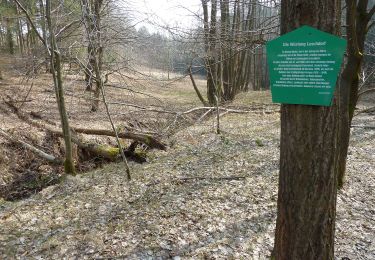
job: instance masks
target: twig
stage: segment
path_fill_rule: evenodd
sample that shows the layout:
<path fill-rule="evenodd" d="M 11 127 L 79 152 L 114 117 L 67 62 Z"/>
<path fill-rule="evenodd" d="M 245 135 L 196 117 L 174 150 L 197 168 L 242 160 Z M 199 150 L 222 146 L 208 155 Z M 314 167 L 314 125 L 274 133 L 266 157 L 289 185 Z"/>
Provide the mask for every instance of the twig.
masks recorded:
<path fill-rule="evenodd" d="M 24 100 L 14 100 L 13 103 L 26 103 L 34 101 L 33 99 L 28 99 Z"/>
<path fill-rule="evenodd" d="M 210 107 L 212 106 L 197 107 L 181 112 L 177 112 L 168 110 L 158 109 L 156 105 L 155 108 L 151 106 L 149 107 L 145 107 L 137 105 L 130 103 L 111 101 L 107 101 L 107 104 L 116 105 L 128 106 L 129 107 L 136 108 L 142 111 L 160 113 L 169 114 L 180 115 L 184 115 L 189 114 L 195 112 L 199 110 L 216 110 L 217 108 L 216 106 Z M 255 113 L 251 108 L 248 110 L 230 109 L 232 108 L 218 107 L 219 111 L 223 111 L 224 112 L 240 114 Z M 74 97 L 79 98 L 83 98 L 89 100 L 98 100 L 98 99 L 90 97 L 88 97 L 84 95 L 79 95 L 70 93 L 66 93 L 65 95 Z M 269 111 L 264 112 L 266 113 L 271 113 L 279 111 L 277 110 L 273 110 Z M 100 99 L 99 100 L 100 102 L 104 102 Z"/>
<path fill-rule="evenodd" d="M 201 122 L 203 119 L 205 117 L 210 113 L 212 112 L 212 109 L 210 109 L 206 111 L 197 121 L 197 122 Z"/>
<path fill-rule="evenodd" d="M 29 88 L 27 93 L 26 96 L 25 96 L 23 101 L 19 101 L 21 102 L 21 104 L 18 108 L 18 109 L 22 109 L 23 105 L 27 102 L 31 102 L 33 100 L 27 100 L 28 97 L 33 87 L 33 83 L 32 81 L 30 88 Z M 18 101 L 13 101 L 16 102 Z"/>
<path fill-rule="evenodd" d="M 66 25 L 62 28 L 59 31 L 56 35 L 56 39 L 57 38 L 66 30 L 73 26 L 74 24 L 81 23 L 81 20 L 75 20 L 70 23 Z"/>
<path fill-rule="evenodd" d="M 100 90 L 107 115 L 113 131 L 115 134 L 116 141 L 124 164 L 127 178 L 128 181 L 132 180 L 131 179 L 131 175 L 129 166 L 120 141 L 118 134 L 118 132 L 115 126 L 113 121 L 109 110 L 109 106 L 107 102 L 106 103 L 105 87 L 101 79 L 99 79 L 101 82 Z M 95 61 L 95 66 L 96 74 L 99 75 L 100 75 L 99 67 L 98 66 L 96 59 Z"/>
<path fill-rule="evenodd" d="M 375 92 L 375 88 L 369 88 L 371 89 L 367 89 L 362 91 L 357 95 L 360 96 L 373 92 Z"/>
<path fill-rule="evenodd" d="M 375 112 L 375 107 L 371 107 L 363 110 L 358 111 L 355 115 L 356 116 L 363 113 L 370 113 Z"/>

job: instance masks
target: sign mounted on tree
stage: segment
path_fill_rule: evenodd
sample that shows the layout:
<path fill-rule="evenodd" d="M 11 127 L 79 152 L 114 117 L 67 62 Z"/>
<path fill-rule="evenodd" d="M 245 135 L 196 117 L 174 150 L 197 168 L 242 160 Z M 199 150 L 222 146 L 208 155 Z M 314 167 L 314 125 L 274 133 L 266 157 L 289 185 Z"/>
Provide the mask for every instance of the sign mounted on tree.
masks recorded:
<path fill-rule="evenodd" d="M 336 36 L 316 29 L 308 26 L 303 26 L 295 30 L 273 40 L 268 42 L 266 46 L 271 85 L 272 99 L 274 103 L 297 104 L 325 106 L 330 106 L 335 88 L 338 75 L 343 60 L 343 56 L 346 48 L 346 41 Z"/>

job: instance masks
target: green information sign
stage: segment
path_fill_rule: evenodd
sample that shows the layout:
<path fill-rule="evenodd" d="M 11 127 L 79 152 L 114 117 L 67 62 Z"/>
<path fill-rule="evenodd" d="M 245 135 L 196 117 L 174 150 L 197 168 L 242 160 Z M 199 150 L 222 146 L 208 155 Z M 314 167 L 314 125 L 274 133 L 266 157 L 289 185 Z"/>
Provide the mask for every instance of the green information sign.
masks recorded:
<path fill-rule="evenodd" d="M 273 102 L 277 103 L 327 106 L 331 105 L 332 99 L 346 46 L 346 41 L 336 36 L 329 34 L 308 26 L 303 26 L 295 30 L 273 40 L 268 42 L 266 47 L 267 51 L 267 58 L 270 74 L 271 89 Z"/>

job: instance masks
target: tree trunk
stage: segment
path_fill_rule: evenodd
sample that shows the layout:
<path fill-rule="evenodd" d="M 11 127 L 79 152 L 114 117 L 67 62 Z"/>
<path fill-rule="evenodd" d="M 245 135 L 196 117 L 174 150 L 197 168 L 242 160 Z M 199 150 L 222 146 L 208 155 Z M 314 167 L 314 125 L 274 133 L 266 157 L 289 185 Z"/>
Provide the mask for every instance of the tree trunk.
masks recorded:
<path fill-rule="evenodd" d="M 202 103 L 204 106 L 208 106 L 208 104 L 201 94 L 196 84 L 193 76 L 192 69 L 191 70 L 192 65 L 190 65 L 188 69 L 189 76 L 191 80 L 193 87 L 199 99 Z"/>
<path fill-rule="evenodd" d="M 339 140 L 338 144 L 339 148 L 338 171 L 337 175 L 339 188 L 343 187 L 346 168 L 346 161 L 348 152 L 350 135 L 350 128 L 358 98 L 359 84 L 359 76 L 361 69 L 363 59 L 364 47 L 367 32 L 368 24 L 371 19 L 371 12 L 367 13 L 368 0 L 359 0 L 358 5 L 356 0 L 346 0 L 347 10 L 346 18 L 347 30 L 348 44 L 347 48 L 348 58 L 340 80 L 340 88 L 339 107 L 340 111 L 339 130 Z"/>
<path fill-rule="evenodd" d="M 43 39 L 47 39 L 46 19 L 45 16 L 45 9 L 44 5 L 43 0 L 39 0 L 39 4 L 40 18 L 41 16 L 40 23 L 41 28 L 42 32 L 42 35 Z M 46 72 L 50 72 L 52 71 L 50 67 L 50 65 L 48 51 L 45 51 L 45 70 Z"/>
<path fill-rule="evenodd" d="M 5 36 L 4 38 L 4 34 L 3 30 L 0 30 L 0 48 L 3 48 L 5 40 L 4 41 Z M 2 27 L 4 23 L 4 20 L 2 14 L 0 14 L 0 20 Z"/>
<path fill-rule="evenodd" d="M 94 10 L 94 19 L 93 23 L 94 25 L 94 29 L 93 33 L 94 37 L 93 41 L 94 43 L 94 68 L 96 83 L 96 87 L 94 93 L 95 100 L 92 106 L 92 111 L 97 111 L 99 108 L 99 99 L 103 86 L 103 82 L 101 72 L 102 74 L 102 60 L 103 54 L 101 25 L 101 20 L 100 11 L 103 0 L 95 0 L 93 8 Z"/>
<path fill-rule="evenodd" d="M 303 105 L 282 105 L 281 112 L 280 174 L 279 174 L 278 209 L 273 257 L 278 260 L 309 259 L 334 259 L 334 240 L 336 205 L 337 187 L 336 171 L 337 153 L 337 131 L 338 111 L 335 99 L 331 107 L 326 107 Z M 338 0 L 323 0 L 319 1 L 301 0 L 297 1 L 289 0 L 282 0 L 281 5 L 281 33 L 285 34 L 303 25 L 309 25 L 329 33 L 337 34 L 337 25 L 340 21 L 340 12 Z"/>
<path fill-rule="evenodd" d="M 88 56 L 88 60 L 85 71 L 86 90 L 93 90 L 92 86 L 95 81 L 94 97 L 95 97 L 91 105 L 91 111 L 97 111 L 99 108 L 99 98 L 101 91 L 103 82 L 101 78 L 103 53 L 101 25 L 101 18 L 100 14 L 103 1 L 101 0 L 81 0 L 81 5 L 83 16 L 85 23 L 86 30 L 88 42 L 87 52 Z"/>
<path fill-rule="evenodd" d="M 83 15 L 82 15 L 85 22 L 86 31 L 88 43 L 87 50 L 87 63 L 86 67 L 84 71 L 85 73 L 86 91 L 92 91 L 93 87 L 92 87 L 94 80 L 94 71 L 95 55 L 94 40 L 95 26 L 93 20 L 95 19 L 91 16 L 93 16 L 92 3 L 87 0 L 81 0 L 81 7 Z"/>
<path fill-rule="evenodd" d="M 29 35 L 32 31 L 29 30 L 31 27 L 34 32 L 34 44 L 36 36 L 43 44 L 48 52 L 50 56 L 51 72 L 53 77 L 54 87 L 62 128 L 63 136 L 65 144 L 65 162 L 64 160 L 65 173 L 70 174 L 75 174 L 75 168 L 73 158 L 71 135 L 70 131 L 69 122 L 65 105 L 63 83 L 62 77 L 61 58 L 60 52 L 59 52 L 54 32 L 54 27 L 52 23 L 51 12 L 51 0 L 46 0 L 45 11 L 47 25 L 48 29 L 48 39 L 45 38 L 40 34 L 32 20 L 30 14 L 21 4 L 18 0 L 14 0 L 18 6 L 26 16 L 28 23 L 28 29 Z"/>
<path fill-rule="evenodd" d="M 230 71 L 229 73 L 230 67 L 230 63 L 231 59 L 230 54 L 230 39 L 229 41 L 230 26 L 229 0 L 220 0 L 220 10 L 221 14 L 220 21 L 221 30 L 220 35 L 220 46 L 221 50 L 220 55 L 220 69 L 221 75 L 220 79 L 221 97 L 223 101 L 229 100 L 230 93 Z"/>
<path fill-rule="evenodd" d="M 150 148 L 152 149 L 153 148 L 162 150 L 166 150 L 166 145 L 157 139 L 150 135 L 137 133 L 127 132 L 129 131 L 125 131 L 123 132 L 119 132 L 117 135 L 120 138 L 127 139 L 131 139 L 137 142 L 145 144 Z M 115 132 L 110 130 L 100 129 L 96 129 L 78 128 L 74 127 L 71 129 L 77 133 L 80 133 L 92 135 L 102 135 L 116 137 L 116 136 Z"/>
<path fill-rule="evenodd" d="M 9 18 L 5 18 L 6 20 L 6 28 L 7 38 L 8 52 L 13 55 L 14 53 L 14 43 L 12 30 L 10 20 Z"/>
<path fill-rule="evenodd" d="M 30 35 L 31 27 L 29 21 L 27 21 L 26 24 L 27 29 L 26 36 L 26 45 L 29 53 L 30 53 L 31 47 L 30 39 Z M 45 37 L 44 39 L 46 39 Z"/>
<path fill-rule="evenodd" d="M 208 18 L 208 9 L 207 0 L 202 0 L 202 4 L 204 17 L 204 37 L 206 58 L 205 65 L 207 73 L 207 96 L 208 102 L 212 105 L 216 104 L 216 100 L 217 100 L 216 96 L 217 74 L 217 66 L 215 57 L 214 55 L 216 42 L 216 22 L 217 4 L 217 0 L 212 0 L 211 5 L 211 19 L 210 24 Z"/>
<path fill-rule="evenodd" d="M 32 49 L 36 44 L 36 36 L 37 34 L 34 29 L 32 25 L 31 26 L 31 21 L 28 21 L 27 23 L 27 27 L 28 31 L 27 36 L 28 39 L 29 49 Z M 29 15 L 32 17 L 34 16 L 34 10 L 33 6 L 29 5 L 30 3 L 30 2 L 26 4 L 27 7 L 25 8 L 28 8 Z"/>
<path fill-rule="evenodd" d="M 21 54 L 23 54 L 24 48 L 24 40 L 23 36 L 22 21 L 20 17 L 17 20 L 17 29 L 19 45 L 19 49 Z M 17 5 L 16 6 L 16 11 L 18 16 L 20 16 L 21 13 Z"/>
<path fill-rule="evenodd" d="M 64 165 L 65 173 L 70 174 L 75 174 L 75 168 L 73 158 L 72 146 L 71 135 L 70 131 L 69 122 L 65 105 L 63 85 L 62 77 L 61 58 L 56 41 L 54 33 L 54 30 L 51 19 L 51 0 L 46 0 L 46 18 L 48 26 L 49 33 L 50 53 L 51 68 L 53 77 L 56 97 L 59 112 L 61 121 L 62 128 L 65 145 L 65 160 Z"/>
<path fill-rule="evenodd" d="M 240 64 L 242 64 L 238 74 L 238 79 L 240 86 L 240 91 L 248 91 L 248 86 L 246 78 L 250 73 L 249 74 L 250 69 L 248 65 L 250 57 L 249 52 L 247 49 L 251 45 L 245 40 L 244 44 L 245 48 L 245 49 L 242 53 L 240 59 Z M 250 31 L 250 26 L 251 12 L 252 10 L 251 5 L 251 1 L 249 1 L 248 4 L 248 8 L 246 16 L 245 15 L 245 6 L 241 7 L 243 8 L 243 16 L 245 20 L 243 24 L 243 31 Z M 250 33 L 245 33 L 246 37 Z"/>

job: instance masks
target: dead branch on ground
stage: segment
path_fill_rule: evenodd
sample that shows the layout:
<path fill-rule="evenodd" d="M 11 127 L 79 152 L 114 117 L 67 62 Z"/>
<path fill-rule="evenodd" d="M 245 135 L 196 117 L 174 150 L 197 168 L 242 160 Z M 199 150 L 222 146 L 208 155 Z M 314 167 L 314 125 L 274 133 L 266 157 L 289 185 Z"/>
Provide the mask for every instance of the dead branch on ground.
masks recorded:
<path fill-rule="evenodd" d="M 130 139 L 144 144 L 153 149 L 166 150 L 166 144 L 165 144 L 153 136 L 151 135 L 140 133 L 135 133 L 128 131 L 123 131 L 118 133 L 119 138 L 126 139 Z M 31 119 L 27 114 L 19 110 L 14 104 L 11 100 L 4 100 L 5 104 L 7 104 L 10 109 L 18 116 L 18 118 L 29 124 L 42 130 L 47 130 L 55 134 L 60 135 L 60 130 L 57 129 L 50 125 L 50 122 L 47 124 Z M 115 133 L 113 131 L 104 129 L 93 129 L 74 127 L 70 128 L 76 133 L 91 135 L 95 135 L 115 137 Z M 36 112 L 31 112 L 31 115 L 34 116 Z"/>
<path fill-rule="evenodd" d="M 4 137 L 6 139 L 10 141 L 18 144 L 27 149 L 31 151 L 39 157 L 49 162 L 49 163 L 61 165 L 63 164 L 63 160 L 62 159 L 50 154 L 48 154 L 45 152 L 28 143 L 21 140 L 9 134 L 4 130 L 0 128 L 0 135 Z"/>
<path fill-rule="evenodd" d="M 131 139 L 138 142 L 146 144 L 148 147 L 157 149 L 162 150 L 166 150 L 166 145 L 164 144 L 160 141 L 153 137 L 149 135 L 136 133 L 128 132 L 119 132 L 118 135 L 119 138 L 127 139 Z M 115 137 L 115 133 L 114 132 L 110 130 L 100 129 L 94 129 L 80 128 L 72 127 L 73 128 L 71 129 L 77 133 L 83 133 L 81 134 L 108 136 Z"/>
<path fill-rule="evenodd" d="M 121 151 L 118 147 L 113 147 L 108 145 L 104 145 L 91 142 L 82 137 L 77 135 L 77 131 L 84 134 L 100 135 L 113 136 L 116 134 L 109 130 L 76 128 L 72 128 L 72 142 L 76 144 L 79 148 L 88 152 L 94 156 L 99 156 L 106 159 L 111 161 L 115 161 L 119 156 Z M 3 100 L 18 118 L 27 123 L 43 131 L 48 131 L 59 137 L 63 137 L 63 132 L 55 127 L 48 124 L 44 123 L 34 120 L 27 114 L 19 110 L 12 102 L 8 100 Z M 161 149 L 165 150 L 166 148 L 165 144 L 162 143 L 154 138 L 154 137 L 143 134 L 139 134 L 127 132 L 122 132 L 124 133 L 119 133 L 119 137 L 134 140 L 147 145 L 151 148 Z"/>

